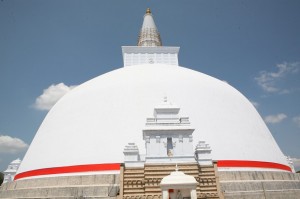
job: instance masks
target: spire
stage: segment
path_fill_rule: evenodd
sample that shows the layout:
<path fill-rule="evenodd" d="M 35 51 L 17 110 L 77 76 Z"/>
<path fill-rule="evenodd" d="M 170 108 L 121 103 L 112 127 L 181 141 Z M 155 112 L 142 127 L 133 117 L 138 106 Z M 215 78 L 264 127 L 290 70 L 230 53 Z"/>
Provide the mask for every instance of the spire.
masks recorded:
<path fill-rule="evenodd" d="M 150 9 L 148 8 L 145 13 L 144 18 L 143 24 L 139 34 L 137 46 L 122 46 L 122 51 L 124 66 L 128 66 L 146 64 L 161 64 L 174 65 L 178 66 L 178 59 L 179 47 L 167 46 L 162 46 L 162 41 L 161 43 L 160 35 L 154 22 L 152 14 Z"/>
<path fill-rule="evenodd" d="M 147 8 L 146 13 L 144 16 L 144 19 L 143 24 L 141 30 L 139 34 L 138 41 L 138 46 L 151 46 L 155 47 L 158 46 L 162 46 L 160 35 L 154 22 L 152 14 L 150 8 Z"/>

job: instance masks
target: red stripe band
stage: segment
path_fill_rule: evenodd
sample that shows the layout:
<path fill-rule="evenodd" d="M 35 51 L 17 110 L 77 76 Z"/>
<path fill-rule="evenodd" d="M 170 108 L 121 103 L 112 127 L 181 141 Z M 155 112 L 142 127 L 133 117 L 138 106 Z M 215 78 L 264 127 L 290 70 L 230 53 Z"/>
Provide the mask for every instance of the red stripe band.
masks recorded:
<path fill-rule="evenodd" d="M 278 169 L 288 171 L 292 171 L 290 167 L 286 165 L 276 163 L 268 162 L 254 161 L 236 160 L 218 160 L 217 165 L 219 167 L 246 167 L 263 168 L 274 169 Z"/>
<path fill-rule="evenodd" d="M 61 167 L 47 168 L 28 171 L 21 173 L 17 174 L 14 179 L 15 180 L 28 177 L 31 177 L 43 175 L 59 174 L 72 173 L 88 172 L 107 171 L 118 171 L 120 170 L 120 166 L 119 162 L 114 164 L 99 164 L 83 165 L 69 166 Z M 217 162 L 217 166 L 221 168 L 222 167 L 242 167 L 255 168 L 259 168 L 278 169 L 288 171 L 292 171 L 290 167 L 285 165 L 276 163 L 268 162 L 255 161 L 237 160 L 220 160 Z"/>
<path fill-rule="evenodd" d="M 34 170 L 28 171 L 21 173 L 17 174 L 14 179 L 15 180 L 23 178 L 36 176 L 45 175 L 58 174 L 73 173 L 88 172 L 107 171 L 111 171 L 115 170 L 119 171 L 120 169 L 120 164 L 118 163 L 114 163 L 116 164 L 99 164 L 81 165 L 71 166 L 59 167 L 47 168 Z"/>

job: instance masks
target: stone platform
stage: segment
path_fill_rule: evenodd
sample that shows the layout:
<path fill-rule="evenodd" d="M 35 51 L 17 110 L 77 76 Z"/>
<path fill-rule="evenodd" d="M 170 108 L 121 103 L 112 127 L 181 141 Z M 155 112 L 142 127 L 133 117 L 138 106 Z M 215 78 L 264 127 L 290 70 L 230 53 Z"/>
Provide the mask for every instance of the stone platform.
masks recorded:
<path fill-rule="evenodd" d="M 232 172 L 226 171 L 219 171 L 218 173 L 220 182 L 221 190 L 223 194 L 225 199 L 283 199 L 296 199 L 300 198 L 300 175 L 295 173 L 270 171 L 266 172 L 262 171 L 236 171 Z"/>
<path fill-rule="evenodd" d="M 0 188 L 0 199 L 17 198 L 39 198 L 64 199 L 87 198 L 102 198 L 100 199 L 111 198 L 109 199 L 116 198 L 119 188 L 119 175 L 115 174 L 109 174 L 105 175 L 93 175 L 75 176 L 55 177 L 39 178 L 35 179 L 21 180 L 3 184 Z"/>
<path fill-rule="evenodd" d="M 51 199 L 77 199 L 81 198 L 92 199 L 114 199 L 127 197 L 132 198 L 132 189 L 128 190 L 131 194 L 127 193 L 127 189 L 122 191 L 123 196 L 119 195 L 120 181 L 120 175 L 107 174 L 105 175 L 92 175 L 76 176 L 54 177 L 50 177 L 22 180 L 3 184 L 0 188 L 0 199 L 35 199 L 39 198 L 42 199 L 46 198 Z M 296 173 L 268 171 L 219 171 L 216 176 L 220 184 L 217 191 L 214 187 L 214 191 L 220 193 L 220 198 L 231 199 L 296 199 L 300 198 L 300 175 Z M 210 190 L 214 184 L 212 180 L 212 186 L 209 182 L 203 181 L 203 187 L 201 179 L 204 177 L 200 175 L 195 179 L 200 180 L 197 190 L 199 193 L 198 198 L 201 197 L 201 193 L 205 193 Z M 145 186 L 143 191 L 152 192 L 157 195 L 157 199 L 161 198 L 159 187 L 154 186 Z M 156 177 L 158 172 L 165 175 L 165 171 L 160 168 L 148 168 L 149 171 L 154 172 Z M 197 170 L 188 167 L 181 168 L 187 173 L 193 174 Z M 123 179 L 124 183 L 133 177 L 130 175 Z M 149 179 L 153 181 L 156 178 L 149 172 Z M 141 175 L 135 172 L 131 174 L 135 177 Z M 143 171 L 143 180 L 148 175 Z M 134 185 L 128 183 L 123 185 L 131 187 Z M 168 171 L 174 170 L 173 166 Z"/>

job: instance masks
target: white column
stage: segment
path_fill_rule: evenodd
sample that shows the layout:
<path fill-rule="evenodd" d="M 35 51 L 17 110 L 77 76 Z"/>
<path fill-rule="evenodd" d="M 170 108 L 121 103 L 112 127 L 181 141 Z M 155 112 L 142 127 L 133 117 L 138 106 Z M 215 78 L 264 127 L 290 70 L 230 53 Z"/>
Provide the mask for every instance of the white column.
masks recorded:
<path fill-rule="evenodd" d="M 168 190 L 163 190 L 162 193 L 162 199 L 169 199 L 169 194 Z M 196 199 L 197 199 L 197 198 L 196 197 Z"/>
<path fill-rule="evenodd" d="M 196 190 L 194 189 L 192 189 L 190 193 L 191 197 L 191 199 L 197 199 L 197 197 Z"/>

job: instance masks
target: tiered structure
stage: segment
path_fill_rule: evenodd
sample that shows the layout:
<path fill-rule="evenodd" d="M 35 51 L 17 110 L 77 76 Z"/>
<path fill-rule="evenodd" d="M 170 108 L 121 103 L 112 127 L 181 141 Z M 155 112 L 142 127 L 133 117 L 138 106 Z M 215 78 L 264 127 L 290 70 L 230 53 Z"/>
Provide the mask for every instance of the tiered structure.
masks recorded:
<path fill-rule="evenodd" d="M 160 163 L 181 162 L 194 162 L 193 136 L 192 135 L 195 129 L 190 126 L 189 118 L 179 116 L 180 108 L 173 104 L 167 101 L 167 99 L 165 96 L 164 101 L 161 105 L 154 108 L 154 117 L 147 118 L 146 128 L 143 131 L 143 138 L 145 142 L 146 150 L 146 163 Z"/>
<path fill-rule="evenodd" d="M 21 163 L 21 161 L 19 158 L 13 161 L 9 164 L 7 169 L 3 172 L 4 174 L 4 178 L 3 183 L 11 182 L 13 181 L 19 167 Z"/>
<path fill-rule="evenodd" d="M 135 199 L 142 198 L 155 199 L 162 198 L 162 194 L 161 183 L 163 178 L 169 175 L 174 171 L 176 167 L 176 163 L 172 163 L 166 164 L 145 164 L 144 167 L 121 167 L 120 182 L 120 190 L 119 194 L 120 198 L 129 199 L 133 198 Z M 197 198 L 209 198 L 214 199 L 223 197 L 221 191 L 215 163 L 214 165 L 201 166 L 196 163 L 177 163 L 179 170 L 186 175 L 193 177 L 197 181 L 196 190 Z M 182 187 L 173 187 L 172 190 L 169 190 L 171 195 L 179 190 L 183 190 L 185 186 L 184 183 Z"/>
<path fill-rule="evenodd" d="M 290 164 L 284 156 L 266 125 L 250 101 L 238 91 L 225 82 L 202 73 L 178 66 L 178 57 L 179 47 L 163 47 L 150 10 L 147 10 L 137 46 L 122 46 L 124 67 L 99 76 L 78 86 L 60 99 L 49 112 L 37 132 L 18 170 L 13 182 L 4 183 L 0 189 L 0 198 L 103 198 L 154 197 L 160 198 L 165 184 L 161 184 L 161 180 L 175 170 L 177 164 L 180 172 L 193 177 L 197 182 L 196 194 L 198 198 L 224 197 L 228 199 L 243 198 L 247 199 L 258 198 L 300 198 L 300 176 L 292 172 Z M 149 118 L 145 127 L 145 120 L 164 95 L 180 105 L 182 115 L 188 115 L 190 119 L 178 116 L 179 107 L 167 104 L 157 107 L 155 115 Z M 186 196 L 188 192 L 180 192 L 179 196 Z M 124 149 L 126 143 L 131 143 Z"/>
<path fill-rule="evenodd" d="M 166 96 L 163 102 L 154 108 L 153 117 L 147 118 L 146 126 L 143 131 L 143 139 L 145 142 L 146 154 L 140 154 L 137 146 L 134 142 L 126 145 L 124 151 L 124 166 L 121 170 L 121 183 L 120 196 L 125 199 L 136 198 L 170 198 L 175 199 L 180 193 L 183 197 L 200 198 L 219 198 L 218 187 L 218 180 L 216 174 L 217 172 L 214 166 L 211 158 L 209 158 L 211 150 L 204 141 L 199 141 L 195 151 L 193 147 L 193 133 L 195 129 L 190 126 L 189 117 L 183 117 L 179 115 L 180 109 L 178 106 L 168 101 Z M 180 169 L 179 173 L 177 165 Z"/>

